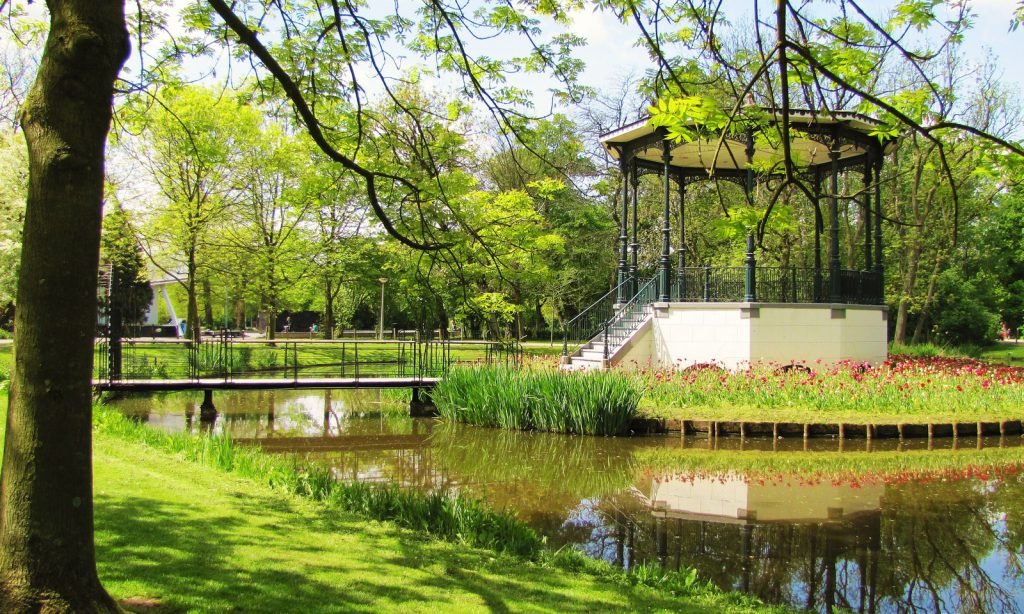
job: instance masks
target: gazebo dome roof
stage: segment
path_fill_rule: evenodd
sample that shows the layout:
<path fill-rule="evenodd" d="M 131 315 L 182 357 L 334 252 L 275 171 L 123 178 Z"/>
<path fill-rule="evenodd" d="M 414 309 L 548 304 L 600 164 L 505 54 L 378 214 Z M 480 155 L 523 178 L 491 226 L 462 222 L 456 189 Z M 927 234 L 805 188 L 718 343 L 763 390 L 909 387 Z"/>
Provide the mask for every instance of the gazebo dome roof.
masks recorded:
<path fill-rule="evenodd" d="M 883 124 L 879 121 L 858 113 L 842 111 L 823 113 L 810 110 L 791 110 L 789 114 L 791 150 L 794 162 L 801 168 L 827 167 L 831 162 L 830 151 L 834 142 L 839 155 L 839 166 L 843 168 L 865 163 L 872 151 L 884 151 L 882 141 L 871 133 Z M 746 134 L 730 134 L 723 140 L 718 133 L 701 134 L 691 142 L 672 143 L 670 166 L 682 175 L 733 176 L 746 173 L 748 166 Z M 600 142 L 615 160 L 634 157 L 640 166 L 659 169 L 663 168 L 662 146 L 666 133 L 664 129 L 652 125 L 647 117 L 600 136 Z M 764 170 L 781 163 L 783 155 L 781 139 L 781 111 L 773 108 L 762 108 L 772 129 L 753 132 L 764 137 L 754 139 L 753 167 Z"/>

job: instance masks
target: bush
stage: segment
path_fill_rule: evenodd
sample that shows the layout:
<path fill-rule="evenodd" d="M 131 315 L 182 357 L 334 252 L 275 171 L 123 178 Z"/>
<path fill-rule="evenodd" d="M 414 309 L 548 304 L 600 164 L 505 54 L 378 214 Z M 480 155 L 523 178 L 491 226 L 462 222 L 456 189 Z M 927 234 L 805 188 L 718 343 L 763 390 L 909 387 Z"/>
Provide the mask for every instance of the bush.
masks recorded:
<path fill-rule="evenodd" d="M 999 330 L 1000 317 L 986 305 L 985 284 L 973 279 L 962 279 L 953 271 L 948 271 L 939 278 L 934 318 L 934 332 L 937 339 L 942 342 L 955 345 L 989 345 L 995 340 Z"/>
<path fill-rule="evenodd" d="M 923 343 L 906 345 L 891 343 L 888 352 L 890 356 L 905 356 L 914 358 L 963 357 L 979 358 L 984 352 L 984 346 L 972 344 L 953 346 L 942 345 L 934 343 Z"/>
<path fill-rule="evenodd" d="M 487 366 L 452 370 L 434 389 L 431 395 L 440 414 L 445 419 L 483 426 L 580 434 L 613 435 L 625 432 L 634 416 L 644 387 L 637 378 L 619 371 L 570 372 L 558 370 L 521 370 L 505 367 Z"/>

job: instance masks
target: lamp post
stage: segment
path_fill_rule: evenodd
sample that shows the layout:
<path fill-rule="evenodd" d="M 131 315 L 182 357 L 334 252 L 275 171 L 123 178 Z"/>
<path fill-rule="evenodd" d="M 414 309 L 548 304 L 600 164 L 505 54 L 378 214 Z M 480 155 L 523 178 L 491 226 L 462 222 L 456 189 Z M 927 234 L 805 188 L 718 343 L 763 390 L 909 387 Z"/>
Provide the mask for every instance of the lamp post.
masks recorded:
<path fill-rule="evenodd" d="M 383 340 L 384 307 L 384 288 L 389 278 L 381 277 L 377 280 L 381 285 L 381 294 L 379 318 L 378 331 L 378 339 Z"/>

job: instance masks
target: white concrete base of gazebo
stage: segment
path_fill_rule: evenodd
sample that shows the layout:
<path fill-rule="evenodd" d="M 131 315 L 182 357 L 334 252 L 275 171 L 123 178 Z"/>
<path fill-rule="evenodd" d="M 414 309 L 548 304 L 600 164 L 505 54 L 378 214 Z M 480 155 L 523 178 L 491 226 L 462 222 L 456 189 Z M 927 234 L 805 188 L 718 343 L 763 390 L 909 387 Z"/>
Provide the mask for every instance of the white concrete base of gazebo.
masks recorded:
<path fill-rule="evenodd" d="M 771 362 L 783 365 L 794 363 L 832 363 L 844 360 L 880 364 L 887 356 L 887 306 L 836 304 L 721 303 L 652 303 L 653 315 L 610 359 L 611 364 L 623 367 L 684 367 L 704 363 L 715 363 L 728 369 L 743 369 L 753 364 Z"/>

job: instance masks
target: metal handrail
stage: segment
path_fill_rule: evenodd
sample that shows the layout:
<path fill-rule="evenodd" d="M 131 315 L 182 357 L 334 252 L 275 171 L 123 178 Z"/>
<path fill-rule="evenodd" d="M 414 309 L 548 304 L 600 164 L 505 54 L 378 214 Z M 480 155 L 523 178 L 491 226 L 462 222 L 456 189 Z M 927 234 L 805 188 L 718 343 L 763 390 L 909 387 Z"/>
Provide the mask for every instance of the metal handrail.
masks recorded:
<path fill-rule="evenodd" d="M 597 300 L 566 323 L 564 327 L 568 327 L 572 325 L 580 319 L 599 306 L 609 297 L 614 294 L 616 294 L 619 289 L 630 284 L 631 280 L 628 278 L 610 290 Z"/>
<path fill-rule="evenodd" d="M 612 344 L 617 349 L 627 340 L 646 318 L 637 316 L 643 314 L 646 307 L 657 300 L 658 290 L 657 277 L 652 277 L 643 283 L 635 295 L 628 301 L 606 322 L 604 330 L 604 356 L 606 360 L 610 357 Z"/>
<path fill-rule="evenodd" d="M 810 304 L 830 302 L 827 291 L 830 284 L 830 270 L 824 269 L 790 267 L 756 266 L 753 285 L 757 302 L 769 302 Z M 748 295 L 744 275 L 748 272 L 746 267 L 686 267 L 677 274 L 677 287 L 672 299 L 682 302 L 744 302 Z M 884 300 L 881 278 L 876 271 L 845 270 L 839 270 L 840 282 L 840 303 L 851 304 L 882 304 Z"/>
<path fill-rule="evenodd" d="M 97 339 L 93 374 L 96 381 L 108 383 L 137 380 L 160 380 L 193 381 L 219 379 L 228 382 L 250 379 L 277 379 L 295 382 L 307 379 L 341 379 L 436 377 L 443 376 L 454 364 L 502 364 L 513 366 L 521 365 L 521 346 L 518 341 L 464 342 L 448 340 L 426 340 L 370 341 L 268 340 L 244 342 L 223 335 L 219 337 L 210 336 L 198 342 L 174 343 L 122 340 L 120 369 L 116 371 L 112 368 L 110 339 Z"/>
<path fill-rule="evenodd" d="M 633 279 L 627 278 L 606 293 L 562 326 L 563 338 L 562 356 L 568 356 L 570 350 L 569 345 L 570 336 L 579 343 L 572 348 L 573 352 L 586 342 L 593 338 L 601 329 L 613 312 L 614 300 L 608 301 L 613 297 L 617 297 L 621 288 L 628 287 Z"/>

